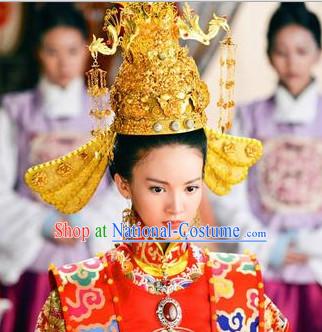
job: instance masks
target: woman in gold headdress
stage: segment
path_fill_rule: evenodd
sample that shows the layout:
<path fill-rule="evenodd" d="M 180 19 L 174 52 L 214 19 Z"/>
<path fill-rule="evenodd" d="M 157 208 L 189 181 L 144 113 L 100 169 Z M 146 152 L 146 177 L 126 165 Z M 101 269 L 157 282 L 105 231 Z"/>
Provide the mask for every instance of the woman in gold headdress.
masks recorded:
<path fill-rule="evenodd" d="M 255 140 L 224 135 L 206 127 L 205 109 L 209 99 L 207 87 L 201 80 L 194 61 L 179 44 L 178 37 L 197 39 L 206 44 L 215 36 L 220 26 L 228 29 L 226 21 L 216 15 L 210 23 L 208 34 L 204 34 L 198 26 L 198 17 L 186 7 L 183 18 L 178 18 L 173 3 L 129 3 L 122 8 L 120 20 L 114 11 L 107 11 L 105 28 L 111 38 L 111 48 L 95 37 L 89 49 L 95 60 L 89 75 L 89 92 L 93 99 L 92 115 L 99 120 L 110 114 L 106 109 L 104 97 L 106 92 L 104 71 L 97 67 L 97 53 L 113 54 L 121 41 L 124 60 L 111 91 L 111 105 L 115 116 L 111 125 L 93 130 L 93 140 L 65 157 L 30 169 L 26 174 L 26 182 L 46 201 L 65 213 L 72 213 L 84 206 L 92 195 L 107 165 L 110 164 L 111 173 L 121 194 L 132 202 L 132 209 L 124 215 L 125 222 L 138 226 L 153 226 L 159 229 L 168 224 L 177 232 L 184 222 L 187 227 L 198 224 L 198 210 L 201 200 L 201 190 L 203 179 L 216 194 L 226 194 L 232 185 L 245 179 L 248 169 L 261 156 L 261 143 Z M 158 237 L 150 241 L 128 239 L 113 250 L 88 260 L 58 268 L 51 266 L 50 273 L 53 289 L 39 317 L 37 331 L 139 331 L 143 332 L 172 331 L 288 331 L 287 321 L 264 294 L 260 267 L 254 256 L 216 253 L 209 253 L 175 236 L 161 242 Z M 222 84 L 227 90 L 219 104 L 229 110 L 233 105 L 230 95 L 229 73 L 235 62 L 229 57 L 231 40 L 229 36 L 225 42 L 228 57 L 221 62 L 228 72 L 227 81 Z M 118 38 L 122 26 L 125 35 Z"/>

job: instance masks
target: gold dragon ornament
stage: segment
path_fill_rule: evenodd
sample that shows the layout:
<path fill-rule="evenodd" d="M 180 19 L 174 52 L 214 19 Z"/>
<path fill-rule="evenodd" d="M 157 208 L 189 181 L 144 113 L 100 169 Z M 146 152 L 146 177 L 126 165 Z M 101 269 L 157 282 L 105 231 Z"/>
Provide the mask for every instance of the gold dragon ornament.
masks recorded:
<path fill-rule="evenodd" d="M 234 56 L 235 45 L 233 44 L 227 20 L 214 14 L 206 34 L 199 27 L 199 18 L 186 3 L 183 16 L 179 17 L 174 3 L 160 2 L 123 3 L 121 10 L 107 9 L 104 21 L 104 29 L 108 36 L 107 42 L 94 36 L 89 49 L 94 61 L 91 70 L 87 73 L 88 81 L 88 93 L 92 101 L 90 113 L 96 122 L 96 129 L 92 131 L 93 138 L 85 145 L 61 158 L 32 167 L 25 173 L 25 181 L 32 190 L 38 193 L 44 201 L 55 206 L 62 214 L 75 213 L 85 206 L 94 193 L 111 159 L 116 134 L 147 135 L 178 134 L 204 128 L 208 141 L 208 147 L 205 171 L 205 182 L 212 191 L 219 195 L 227 194 L 233 186 L 246 178 L 248 170 L 262 155 L 262 144 L 254 139 L 231 136 L 223 133 L 232 126 L 231 110 L 234 106 L 233 96 L 235 63 Z M 188 49 L 180 46 L 179 38 L 196 40 L 206 45 L 216 36 L 221 27 L 226 31 L 227 36 L 221 43 L 222 54 L 220 59 L 221 75 L 219 87 L 220 93 L 218 104 L 220 111 L 220 118 L 217 130 L 208 127 L 205 109 L 209 102 L 209 93 L 206 85 L 201 79 L 195 62 L 188 54 Z M 122 50 L 123 62 L 109 92 L 106 82 L 106 72 L 100 68 L 97 59 L 99 54 L 106 55 L 114 55 L 119 45 Z"/>

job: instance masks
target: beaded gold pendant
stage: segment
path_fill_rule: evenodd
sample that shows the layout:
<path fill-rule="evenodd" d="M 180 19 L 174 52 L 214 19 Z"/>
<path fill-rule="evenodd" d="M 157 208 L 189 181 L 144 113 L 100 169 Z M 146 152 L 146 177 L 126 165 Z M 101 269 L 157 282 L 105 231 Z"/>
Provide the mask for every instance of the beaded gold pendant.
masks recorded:
<path fill-rule="evenodd" d="M 175 327 L 179 326 L 181 322 L 182 318 L 182 310 L 180 304 L 175 300 L 168 296 L 159 302 L 156 312 L 159 320 L 164 327 L 168 332 L 175 331 Z"/>

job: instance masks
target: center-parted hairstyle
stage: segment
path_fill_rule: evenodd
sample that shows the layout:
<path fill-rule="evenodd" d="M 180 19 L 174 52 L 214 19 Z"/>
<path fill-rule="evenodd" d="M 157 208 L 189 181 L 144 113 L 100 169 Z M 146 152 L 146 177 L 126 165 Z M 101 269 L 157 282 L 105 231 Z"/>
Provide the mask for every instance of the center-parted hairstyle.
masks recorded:
<path fill-rule="evenodd" d="M 165 146 L 174 146 L 183 145 L 198 150 L 203 158 L 203 166 L 206 162 L 207 152 L 207 138 L 203 129 L 199 129 L 188 133 L 161 135 L 124 135 L 118 134 L 115 141 L 113 154 L 113 158 L 110 164 L 110 171 L 112 178 L 117 173 L 122 177 L 128 181 L 132 180 L 134 166 L 152 150 L 158 148 Z"/>
<path fill-rule="evenodd" d="M 66 27 L 73 28 L 79 31 L 85 40 L 88 40 L 89 36 L 89 32 L 87 23 L 85 18 L 83 14 L 80 10 L 75 7 L 75 4 L 71 3 L 46 3 L 42 4 L 36 12 L 35 22 L 33 22 L 34 38 L 34 42 L 37 47 L 41 46 L 42 39 L 45 34 L 51 30 L 58 27 Z"/>
<path fill-rule="evenodd" d="M 281 3 L 277 10 L 275 11 L 270 20 L 267 35 L 267 53 L 270 55 L 274 48 L 274 44 L 277 33 L 282 29 L 290 25 L 298 25 L 308 30 L 312 35 L 315 41 L 317 46 L 321 49 L 321 26 L 318 17 L 312 12 L 307 9 L 304 2 L 284 2 L 286 3 Z"/>

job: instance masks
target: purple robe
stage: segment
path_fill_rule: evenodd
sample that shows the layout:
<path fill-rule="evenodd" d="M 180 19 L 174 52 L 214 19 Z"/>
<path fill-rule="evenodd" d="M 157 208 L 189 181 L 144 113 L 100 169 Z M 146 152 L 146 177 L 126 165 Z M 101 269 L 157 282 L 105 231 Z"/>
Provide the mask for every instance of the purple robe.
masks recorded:
<path fill-rule="evenodd" d="M 79 146 L 79 141 L 73 147 L 73 137 L 83 137 L 82 145 L 88 140 L 91 127 L 91 122 L 88 114 L 89 108 L 89 102 L 84 85 L 83 94 L 83 110 L 75 117 L 49 118 L 44 111 L 44 107 L 41 94 L 39 89 L 18 93 L 8 94 L 3 99 L 3 107 L 17 128 L 18 164 L 16 183 L 14 189 L 20 196 L 33 201 L 37 200 L 25 183 L 23 179 L 25 171 L 33 164 L 46 161 L 46 151 L 50 155 L 56 149 L 59 156 L 66 147 L 66 152 Z M 47 270 L 49 263 L 60 265 L 85 259 L 90 256 L 89 249 L 86 243 L 79 241 L 75 246 L 65 245 L 59 245 L 49 240 L 45 240 L 44 246 L 36 259 L 22 276 L 17 284 L 7 287 L 1 285 L 0 292 L 1 296 L 11 300 L 13 307 L 5 314 L 0 328 L 1 332 L 29 332 L 34 331 L 37 317 L 50 291 Z M 54 208 L 48 207 L 48 215 Z"/>
<path fill-rule="evenodd" d="M 314 231 L 322 228 L 322 97 L 318 99 L 317 111 L 314 120 L 308 123 L 286 123 L 275 121 L 276 103 L 275 96 L 266 100 L 255 102 L 240 108 L 240 121 L 243 135 L 259 139 L 264 143 L 264 155 L 261 161 L 254 167 L 250 171 L 247 184 L 249 201 L 252 212 L 256 217 L 269 231 L 282 237 L 288 234 L 293 235 L 296 242 L 296 234 L 305 230 Z M 322 289 L 320 284 L 316 282 L 314 272 L 308 263 L 275 266 L 269 265 L 264 277 L 266 278 L 265 290 L 267 294 L 277 305 L 290 321 L 292 331 L 322 331 L 322 321 L 318 312 L 322 303 Z"/>

